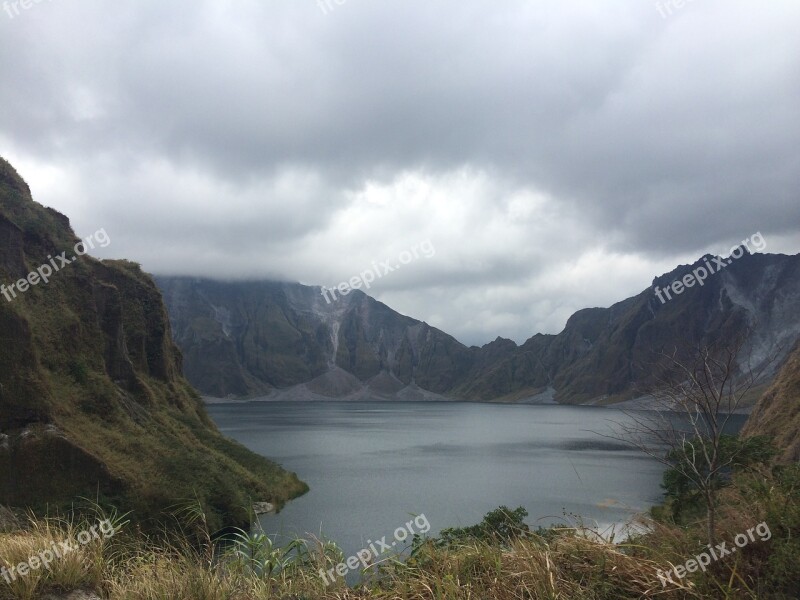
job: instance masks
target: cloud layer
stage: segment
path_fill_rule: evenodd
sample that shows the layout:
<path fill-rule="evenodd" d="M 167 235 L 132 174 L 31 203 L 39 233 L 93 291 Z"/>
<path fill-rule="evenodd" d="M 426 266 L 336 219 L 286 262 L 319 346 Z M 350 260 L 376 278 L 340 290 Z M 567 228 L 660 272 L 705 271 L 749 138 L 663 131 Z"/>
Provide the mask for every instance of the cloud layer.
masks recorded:
<path fill-rule="evenodd" d="M 54 0 L 15 12 L 11 2 L 0 15 L 0 153 L 18 167 L 39 200 L 70 215 L 79 234 L 105 227 L 113 242 L 104 255 L 132 258 L 152 272 L 235 278 L 270 277 L 331 286 L 428 239 L 436 247 L 436 257 L 411 263 L 377 281 L 371 292 L 394 308 L 442 328 L 467 343 L 484 343 L 499 335 L 522 341 L 537 331 L 558 332 L 574 309 L 609 304 L 644 289 L 655 276 L 704 252 L 723 253 L 746 236 L 761 230 L 771 252 L 800 252 L 800 39 L 796 34 L 800 3 L 772 2 L 768 10 L 750 1 L 696 0 L 677 10 L 668 2 L 466 3 L 456 1 L 368 3 L 364 0 L 275 2 L 125 1 L 111 7 L 96 0 Z"/>

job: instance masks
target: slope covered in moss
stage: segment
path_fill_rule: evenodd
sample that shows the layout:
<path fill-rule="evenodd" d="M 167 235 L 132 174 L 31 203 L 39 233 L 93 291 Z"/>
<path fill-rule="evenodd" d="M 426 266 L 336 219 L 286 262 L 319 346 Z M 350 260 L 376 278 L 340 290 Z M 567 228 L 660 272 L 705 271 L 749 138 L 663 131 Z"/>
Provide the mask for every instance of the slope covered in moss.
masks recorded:
<path fill-rule="evenodd" d="M 174 343 L 162 298 L 152 279 L 135 264 L 125 261 L 98 261 L 85 254 L 54 272 L 47 283 L 40 280 L 23 292 L 0 297 L 0 503 L 42 510 L 72 503 L 79 495 L 115 503 L 145 520 L 170 506 L 195 497 L 203 503 L 212 526 L 246 522 L 252 501 L 268 501 L 279 505 L 308 489 L 297 477 L 220 435 L 206 413 L 198 395 L 182 376 L 182 358 Z M 25 182 L 8 163 L 0 158 L 0 282 L 7 288 L 63 252 L 71 261 L 78 241 L 64 215 L 35 203 Z"/>

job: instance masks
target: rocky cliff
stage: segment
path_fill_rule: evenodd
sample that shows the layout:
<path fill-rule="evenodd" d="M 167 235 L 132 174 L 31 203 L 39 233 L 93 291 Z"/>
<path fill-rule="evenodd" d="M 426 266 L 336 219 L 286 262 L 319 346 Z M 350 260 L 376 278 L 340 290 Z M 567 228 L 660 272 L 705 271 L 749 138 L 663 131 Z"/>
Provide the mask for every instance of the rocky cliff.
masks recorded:
<path fill-rule="evenodd" d="M 800 301 L 800 256 L 746 254 L 699 284 L 662 303 L 651 287 L 608 308 L 591 308 L 575 312 L 559 335 L 534 335 L 522 345 L 500 338 L 482 347 L 465 347 L 451 336 L 423 322 L 402 315 L 357 290 L 328 304 L 317 287 L 271 282 L 224 282 L 187 278 L 156 278 L 163 292 L 178 343 L 186 356 L 186 376 L 203 392 L 214 397 L 270 395 L 286 398 L 330 397 L 419 399 L 430 397 L 490 401 L 557 401 L 569 403 L 605 403 L 631 399 L 653 383 L 658 352 L 732 340 L 744 330 L 753 331 L 745 354 L 756 369 L 780 349 L 772 373 L 800 334 L 800 316 L 795 309 Z M 703 256 L 696 264 L 682 266 L 653 280 L 662 289 L 712 258 Z"/>
<path fill-rule="evenodd" d="M 464 376 L 471 362 L 471 351 L 446 334 L 414 319 L 400 315 L 385 305 L 358 291 L 328 304 L 317 288 L 288 283 L 264 282 L 229 283 L 195 279 L 157 277 L 157 283 L 161 288 L 170 313 L 176 340 L 186 356 L 185 375 L 203 392 L 213 396 L 252 396 L 303 385 L 296 393 L 336 397 L 363 393 L 394 396 L 413 397 L 446 393 Z"/>
<path fill-rule="evenodd" d="M 33 201 L 28 186 L 8 163 L 0 158 L 0 283 L 4 285 L 0 303 L 0 504 L 53 510 L 84 497 L 118 505 L 143 521 L 179 502 L 200 498 L 213 526 L 247 522 L 247 505 L 254 499 L 280 504 L 307 489 L 296 477 L 221 436 L 206 414 L 199 397 L 182 376 L 182 357 L 174 343 L 162 296 L 150 277 L 127 261 L 101 261 L 75 254 L 77 240 L 66 217 Z M 61 266 L 47 280 L 28 276 L 42 265 Z M 54 261 L 63 252 L 69 264 Z"/>

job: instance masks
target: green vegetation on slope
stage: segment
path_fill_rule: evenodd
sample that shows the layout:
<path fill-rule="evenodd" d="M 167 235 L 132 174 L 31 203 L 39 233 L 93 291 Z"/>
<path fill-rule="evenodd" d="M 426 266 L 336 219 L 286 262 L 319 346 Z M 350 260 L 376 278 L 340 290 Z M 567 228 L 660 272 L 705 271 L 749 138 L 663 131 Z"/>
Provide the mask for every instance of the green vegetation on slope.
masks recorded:
<path fill-rule="evenodd" d="M 279 506 L 308 489 L 297 477 L 220 435 L 207 415 L 199 397 L 181 375 L 181 356 L 174 344 L 161 295 L 150 277 L 128 261 L 98 261 L 85 255 L 54 274 L 48 284 L 35 285 L 9 302 L 0 296 L 0 503 L 42 510 L 69 506 L 79 496 L 95 498 L 131 510 L 139 522 L 161 517 L 168 506 L 194 498 L 200 500 L 213 528 L 248 522 L 252 501 L 268 501 Z M 33 202 L 27 186 L 9 164 L 0 159 L 0 283 L 11 284 L 64 251 L 70 256 L 77 241 L 66 217 Z"/>
<path fill-rule="evenodd" d="M 743 431 L 743 435 L 761 435 L 768 436 L 780 450 L 779 459 L 788 463 L 800 461 L 800 342 L 792 352 L 775 381 L 761 398 L 757 404 Z"/>

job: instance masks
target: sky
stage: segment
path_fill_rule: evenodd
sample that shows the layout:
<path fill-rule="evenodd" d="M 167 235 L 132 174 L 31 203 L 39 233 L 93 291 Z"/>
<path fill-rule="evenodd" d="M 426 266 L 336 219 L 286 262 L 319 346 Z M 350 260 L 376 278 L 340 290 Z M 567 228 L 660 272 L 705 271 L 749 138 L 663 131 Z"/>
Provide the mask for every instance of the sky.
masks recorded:
<path fill-rule="evenodd" d="M 103 228 L 112 242 L 92 253 L 101 258 L 129 258 L 151 273 L 234 279 L 278 279 L 332 287 L 371 269 L 379 273 L 366 292 L 400 312 L 428 322 L 468 344 L 483 344 L 501 335 L 521 343 L 536 332 L 557 333 L 576 309 L 612 304 L 648 288 L 654 277 L 708 253 L 725 256 L 742 240 L 760 231 L 770 253 L 800 253 L 800 1 L 685 0 L 570 1 L 358 0 L 168 0 L 27 0 L 3 3 L 0 12 L 0 152 L 28 182 L 37 201 L 67 214 L 81 238 Z"/>

